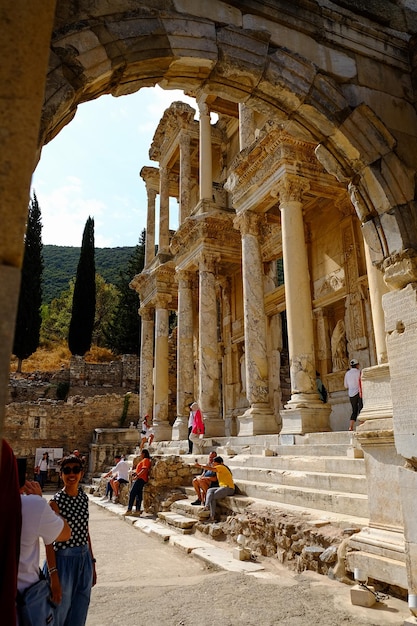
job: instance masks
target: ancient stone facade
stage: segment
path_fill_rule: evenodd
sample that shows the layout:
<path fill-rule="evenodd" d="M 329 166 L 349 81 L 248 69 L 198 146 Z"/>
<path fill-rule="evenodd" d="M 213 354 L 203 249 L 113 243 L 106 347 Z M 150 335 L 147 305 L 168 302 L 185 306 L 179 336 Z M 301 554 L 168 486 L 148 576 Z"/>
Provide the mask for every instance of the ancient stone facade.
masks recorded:
<path fill-rule="evenodd" d="M 403 0 L 364 3 L 358 0 L 268 1 L 118 0 L 111 3 L 55 1 L 23 4 L 5 0 L 0 11 L 7 26 L 1 40 L 0 123 L 3 149 L 0 158 L 0 294 L 2 305 L 0 332 L 0 418 L 3 423 L 30 179 L 42 146 L 73 118 L 78 104 L 109 92 L 118 97 L 151 85 L 181 89 L 196 97 L 200 114 L 198 174 L 191 169 L 196 141 L 194 129 L 179 144 L 157 142 L 154 153 L 160 172 L 156 183 L 151 172 L 149 206 L 160 193 L 160 228 L 156 261 L 147 256 L 148 277 L 135 283 L 139 291 L 143 288 L 141 410 L 152 411 L 159 438 L 170 438 L 167 367 L 169 311 L 178 311 L 181 391 L 177 389 L 178 434 L 183 432 L 187 394 L 198 395 L 206 416 L 209 435 L 225 430 L 237 408 L 239 433 L 304 432 L 332 427 L 345 359 L 353 354 L 366 366 L 364 423 L 358 431 L 367 457 L 371 517 L 369 529 L 354 536 L 358 550 L 349 567 L 365 565 L 371 578 L 394 578 L 402 562 L 402 587 L 417 595 L 417 524 L 413 506 L 417 483 L 415 339 L 417 300 L 416 164 L 417 126 L 415 86 L 417 14 L 413 1 Z M 266 324 L 286 309 L 291 395 L 280 412 L 278 379 L 269 361 L 280 353 L 278 318 L 273 333 Z M 181 209 L 178 232 L 170 239 L 167 198 L 179 175 Z M 332 414 L 317 401 L 312 376 L 318 365 L 330 388 Z M 267 266 L 283 257 L 285 285 L 272 285 Z M 383 489 L 397 497 L 380 499 L 378 472 L 389 478 Z M 215 130 L 210 123 L 211 110 L 222 116 Z M 185 126 L 193 126 L 185 108 L 181 118 Z M 219 336 L 218 319 L 231 324 Z M 180 183 L 188 178 L 199 183 L 186 189 Z M 227 388 L 219 393 L 219 383 L 227 372 Z M 173 171 L 189 160 L 191 170 Z M 157 364 L 153 391 L 153 357 Z M 199 357 L 191 368 L 190 353 Z M 224 249 L 219 233 L 227 233 Z M 239 376 L 240 365 L 247 378 Z"/>

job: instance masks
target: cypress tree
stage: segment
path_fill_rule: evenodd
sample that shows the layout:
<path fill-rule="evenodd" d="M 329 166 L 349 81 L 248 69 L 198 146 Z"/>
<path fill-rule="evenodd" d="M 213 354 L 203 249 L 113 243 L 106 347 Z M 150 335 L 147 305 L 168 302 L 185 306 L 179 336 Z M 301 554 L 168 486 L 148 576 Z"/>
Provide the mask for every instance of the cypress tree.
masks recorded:
<path fill-rule="evenodd" d="M 95 273 L 94 228 L 94 221 L 90 216 L 87 220 L 84 230 L 80 255 L 77 269 L 72 306 L 72 310 L 68 338 L 68 344 L 71 354 L 82 356 L 91 348 L 92 336 L 95 316 L 96 296 Z"/>
<path fill-rule="evenodd" d="M 141 333 L 141 325 L 138 310 L 140 303 L 137 293 L 128 286 L 130 282 L 136 274 L 138 274 L 143 270 L 145 257 L 145 241 L 146 231 L 143 230 L 139 239 L 139 242 L 128 261 L 126 268 L 119 274 L 119 278 L 116 284 L 120 294 L 119 300 L 112 323 L 107 334 L 107 344 L 116 354 L 139 354 Z"/>
<path fill-rule="evenodd" d="M 39 345 L 41 321 L 42 283 L 43 264 L 41 230 L 42 232 L 41 213 L 35 192 L 29 204 L 27 227 L 25 238 L 24 256 L 21 274 L 21 281 L 14 339 L 13 352 L 18 359 L 17 371 L 21 372 L 22 361 L 35 352 Z"/>

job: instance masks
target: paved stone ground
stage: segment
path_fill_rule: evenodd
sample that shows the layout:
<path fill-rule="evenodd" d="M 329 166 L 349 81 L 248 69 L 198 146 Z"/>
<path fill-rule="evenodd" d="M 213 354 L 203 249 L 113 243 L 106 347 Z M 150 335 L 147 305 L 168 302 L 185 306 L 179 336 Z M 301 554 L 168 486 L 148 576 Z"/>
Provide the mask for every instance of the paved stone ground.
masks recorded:
<path fill-rule="evenodd" d="M 350 587 L 311 572 L 298 575 L 291 572 L 272 559 L 263 559 L 255 568 L 261 571 L 245 574 L 239 565 L 253 566 L 231 558 L 231 546 L 221 543 L 211 549 L 213 557 L 211 562 L 210 548 L 190 551 L 187 541 L 197 541 L 190 537 L 178 536 L 175 548 L 171 539 L 164 542 L 160 531 L 155 535 L 151 525 L 158 527 L 152 519 L 137 521 L 120 517 L 125 508 L 118 505 L 97 506 L 98 499 L 90 496 L 90 528 L 95 556 L 97 560 L 98 582 L 93 590 L 87 626 L 109 626 L 113 625 L 134 626 L 211 626 L 217 623 L 221 626 L 314 626 L 401 626 L 410 616 L 406 603 L 390 597 L 371 608 L 352 606 L 350 599 Z M 218 570 L 219 550 L 223 553 L 225 567 L 234 566 L 237 571 Z"/>

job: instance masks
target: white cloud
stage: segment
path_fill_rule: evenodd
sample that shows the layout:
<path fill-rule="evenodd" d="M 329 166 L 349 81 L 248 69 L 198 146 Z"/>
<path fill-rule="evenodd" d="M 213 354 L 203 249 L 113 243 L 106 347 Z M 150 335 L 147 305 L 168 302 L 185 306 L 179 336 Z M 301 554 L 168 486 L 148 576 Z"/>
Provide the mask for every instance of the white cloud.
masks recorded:
<path fill-rule="evenodd" d="M 142 166 L 156 163 L 150 161 L 148 154 L 154 133 L 164 111 L 174 101 L 181 100 L 187 102 L 197 110 L 195 100 L 186 96 L 180 91 L 165 91 L 158 87 L 143 89 L 138 93 L 118 98 L 104 96 L 95 101 L 80 105 L 75 117 L 43 151 L 33 179 L 33 187 L 36 192 L 41 210 L 43 226 L 42 239 L 45 244 L 80 246 L 86 219 L 91 215 L 95 220 L 95 241 L 97 247 L 135 246 L 146 223 L 147 200 L 145 186 L 139 175 Z M 170 226 L 176 223 L 178 208 L 172 208 Z"/>

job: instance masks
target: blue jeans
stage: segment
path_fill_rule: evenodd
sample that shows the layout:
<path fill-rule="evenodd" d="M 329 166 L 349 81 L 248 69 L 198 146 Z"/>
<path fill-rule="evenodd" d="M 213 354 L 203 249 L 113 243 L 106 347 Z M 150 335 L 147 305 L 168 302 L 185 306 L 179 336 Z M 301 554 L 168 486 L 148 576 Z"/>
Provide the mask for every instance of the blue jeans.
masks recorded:
<path fill-rule="evenodd" d="M 84 545 L 65 549 L 61 549 L 56 552 L 56 563 L 62 590 L 62 602 L 56 606 L 55 615 L 55 626 L 84 626 L 86 621 L 90 598 L 93 576 L 93 568 L 90 551 L 88 545 Z M 47 567 L 44 565 L 44 572 L 47 576 Z"/>
<path fill-rule="evenodd" d="M 51 591 L 48 581 L 44 579 L 40 579 L 22 592 L 17 594 L 17 600 L 18 622 L 20 626 L 29 626 L 44 625 L 53 626 L 57 623 L 54 618 L 55 610 L 55 605 L 50 601 Z"/>
<path fill-rule="evenodd" d="M 136 500 L 136 512 L 140 511 L 141 507 L 142 500 L 143 488 L 146 484 L 144 480 L 139 478 L 134 481 L 129 495 L 128 510 L 131 511 L 135 500 Z"/>
<path fill-rule="evenodd" d="M 210 488 L 207 490 L 205 506 L 209 508 L 210 512 L 210 515 L 213 519 L 215 516 L 216 504 L 216 500 L 229 496 L 234 494 L 234 488 L 226 487 L 219 487 L 215 488 Z"/>

